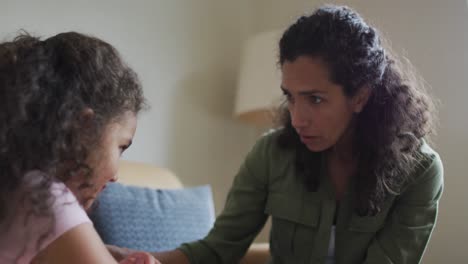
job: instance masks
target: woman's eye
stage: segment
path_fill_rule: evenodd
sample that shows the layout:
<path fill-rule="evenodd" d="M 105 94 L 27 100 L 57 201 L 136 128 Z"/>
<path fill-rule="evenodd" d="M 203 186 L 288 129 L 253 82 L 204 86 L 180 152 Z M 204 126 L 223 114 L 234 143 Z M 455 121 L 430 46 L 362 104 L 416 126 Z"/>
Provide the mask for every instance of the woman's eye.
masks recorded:
<path fill-rule="evenodd" d="M 290 102 L 292 101 L 292 97 L 291 94 L 287 93 L 283 91 L 283 94 L 287 101 Z"/>
<path fill-rule="evenodd" d="M 324 100 L 320 97 L 316 96 L 312 96 L 311 95 L 310 100 L 313 104 L 319 104 Z"/>

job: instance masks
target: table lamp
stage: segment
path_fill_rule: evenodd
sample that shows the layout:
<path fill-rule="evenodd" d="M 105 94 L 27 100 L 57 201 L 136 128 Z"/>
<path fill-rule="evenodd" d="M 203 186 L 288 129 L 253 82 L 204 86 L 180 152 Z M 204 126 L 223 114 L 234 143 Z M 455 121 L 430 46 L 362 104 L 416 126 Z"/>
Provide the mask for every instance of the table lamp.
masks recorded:
<path fill-rule="evenodd" d="M 280 88 L 281 81 L 280 72 L 278 65 L 278 43 L 282 33 L 278 31 L 269 31 L 257 34 L 247 39 L 243 48 L 241 60 L 241 67 L 239 73 L 237 92 L 235 103 L 234 116 L 240 120 L 259 127 L 266 127 L 272 125 L 273 110 L 279 105 L 282 94 Z"/>

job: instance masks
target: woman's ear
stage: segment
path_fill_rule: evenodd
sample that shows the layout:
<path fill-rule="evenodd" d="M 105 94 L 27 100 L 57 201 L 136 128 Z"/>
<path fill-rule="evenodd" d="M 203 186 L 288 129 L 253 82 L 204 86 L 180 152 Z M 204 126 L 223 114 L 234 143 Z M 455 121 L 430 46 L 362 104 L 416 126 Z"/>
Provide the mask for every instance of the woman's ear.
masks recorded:
<path fill-rule="evenodd" d="M 369 86 L 367 85 L 365 85 L 359 89 L 356 95 L 352 98 L 353 110 L 356 113 L 360 113 L 363 109 L 364 107 L 367 103 L 370 96 L 371 90 Z"/>

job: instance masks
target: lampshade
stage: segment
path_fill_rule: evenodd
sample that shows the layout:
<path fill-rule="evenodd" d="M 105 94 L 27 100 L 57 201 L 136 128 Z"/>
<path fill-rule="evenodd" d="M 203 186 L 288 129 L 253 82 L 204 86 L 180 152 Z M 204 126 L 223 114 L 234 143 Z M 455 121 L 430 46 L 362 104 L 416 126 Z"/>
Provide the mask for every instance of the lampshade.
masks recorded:
<path fill-rule="evenodd" d="M 234 114 L 236 118 L 251 124 L 258 126 L 268 126 L 272 121 L 272 110 L 276 104 L 280 101 L 281 95 L 280 85 L 281 83 L 280 70 L 277 65 L 278 55 L 278 43 L 281 36 L 281 31 L 271 31 L 258 34 L 248 39 L 245 43 L 241 59 L 241 68 L 240 68 Z"/>

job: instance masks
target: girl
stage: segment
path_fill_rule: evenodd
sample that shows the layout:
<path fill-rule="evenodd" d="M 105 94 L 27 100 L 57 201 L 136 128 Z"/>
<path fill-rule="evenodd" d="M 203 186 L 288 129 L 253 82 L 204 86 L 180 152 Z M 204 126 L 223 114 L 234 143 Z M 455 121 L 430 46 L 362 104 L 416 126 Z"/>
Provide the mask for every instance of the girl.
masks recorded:
<path fill-rule="evenodd" d="M 99 192 L 105 188 L 107 182 L 116 180 L 118 160 L 123 151 L 130 146 L 136 127 L 136 115 L 145 106 L 141 87 L 134 72 L 122 62 L 118 53 L 112 46 L 96 38 L 71 32 L 60 34 L 42 41 L 25 33 L 12 41 L 0 44 L 0 179 L 2 183 L 0 187 L 0 263 L 116 263 L 98 236 L 85 212 L 92 204 Z M 134 253 L 120 263 L 156 263 L 155 259 L 144 253 Z"/>

